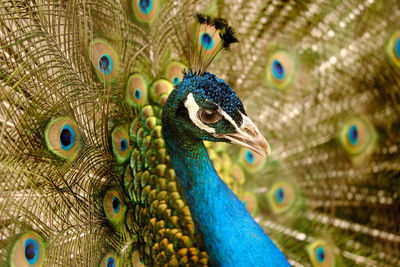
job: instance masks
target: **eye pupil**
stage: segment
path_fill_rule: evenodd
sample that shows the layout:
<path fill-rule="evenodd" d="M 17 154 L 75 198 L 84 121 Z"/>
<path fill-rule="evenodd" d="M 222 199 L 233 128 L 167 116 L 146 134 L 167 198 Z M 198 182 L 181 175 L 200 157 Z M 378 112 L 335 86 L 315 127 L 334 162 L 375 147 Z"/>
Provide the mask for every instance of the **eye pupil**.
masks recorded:
<path fill-rule="evenodd" d="M 213 113 L 209 111 L 205 111 L 205 118 L 208 119 L 212 119 L 214 115 Z"/>

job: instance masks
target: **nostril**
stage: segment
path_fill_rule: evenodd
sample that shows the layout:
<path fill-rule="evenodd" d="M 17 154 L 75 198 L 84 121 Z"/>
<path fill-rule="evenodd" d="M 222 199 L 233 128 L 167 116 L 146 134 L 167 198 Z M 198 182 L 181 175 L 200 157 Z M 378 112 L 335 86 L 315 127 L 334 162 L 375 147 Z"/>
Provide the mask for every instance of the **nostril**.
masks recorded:
<path fill-rule="evenodd" d="M 252 136 L 255 136 L 256 134 L 256 133 L 253 129 L 246 127 L 242 130 L 248 134 Z"/>

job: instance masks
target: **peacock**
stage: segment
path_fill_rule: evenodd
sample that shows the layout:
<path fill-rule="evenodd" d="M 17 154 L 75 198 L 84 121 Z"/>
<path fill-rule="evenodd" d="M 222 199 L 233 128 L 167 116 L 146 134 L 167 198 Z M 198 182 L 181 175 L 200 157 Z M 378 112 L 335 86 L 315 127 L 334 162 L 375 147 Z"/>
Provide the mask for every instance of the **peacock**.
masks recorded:
<path fill-rule="evenodd" d="M 400 2 L 387 0 L 299 0 L 234 0 L 180 1 L 158 0 L 0 0 L 0 266 L 230 266 L 400 266 L 400 174 L 399 150 L 400 109 L 399 105 L 400 63 Z"/>

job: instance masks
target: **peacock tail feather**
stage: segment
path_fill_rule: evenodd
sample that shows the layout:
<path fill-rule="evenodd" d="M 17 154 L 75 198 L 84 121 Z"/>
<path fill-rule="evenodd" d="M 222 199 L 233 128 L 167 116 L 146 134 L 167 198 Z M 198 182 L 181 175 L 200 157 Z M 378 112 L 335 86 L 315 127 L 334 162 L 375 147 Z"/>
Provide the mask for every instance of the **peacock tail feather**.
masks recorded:
<path fill-rule="evenodd" d="M 400 3 L 396 1 L 357 0 L 347 1 L 270 1 L 216 0 L 212 1 L 122 0 L 85 1 L 1 0 L 0 5 L 0 266 L 110 266 L 171 265 L 202 266 L 210 264 L 202 239 L 197 233 L 181 187 L 176 178 L 162 133 L 161 118 L 163 106 L 170 92 L 183 78 L 183 71 L 193 65 L 200 74 L 206 66 L 235 89 L 254 120 L 271 144 L 272 156 L 264 158 L 245 148 L 238 148 L 222 143 L 205 143 L 209 156 L 222 179 L 246 205 L 256 219 L 294 266 L 400 266 L 400 175 L 399 149 L 400 107 L 399 103 L 400 65 Z M 236 33 L 240 43 L 232 45 L 229 52 L 217 53 L 224 45 L 220 43 L 227 28 L 219 28 L 220 21 L 211 23 L 215 28 L 198 26 L 198 22 L 211 21 L 211 17 L 223 17 Z M 202 63 L 188 57 L 194 52 L 204 55 Z M 206 15 L 194 19 L 196 11 Z"/>

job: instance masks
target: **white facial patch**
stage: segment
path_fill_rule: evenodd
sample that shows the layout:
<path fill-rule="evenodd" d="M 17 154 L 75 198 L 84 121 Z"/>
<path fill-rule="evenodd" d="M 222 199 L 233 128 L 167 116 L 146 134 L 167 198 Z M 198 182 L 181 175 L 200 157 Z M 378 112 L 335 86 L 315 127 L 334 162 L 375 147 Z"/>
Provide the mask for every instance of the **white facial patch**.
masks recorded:
<path fill-rule="evenodd" d="M 237 131 L 239 130 L 239 128 L 235 121 L 224 111 L 221 109 L 219 110 L 222 116 L 234 126 Z"/>
<path fill-rule="evenodd" d="M 237 124 L 225 111 L 221 110 L 220 111 L 220 112 L 224 118 L 232 124 L 235 128 L 238 133 L 242 133 L 244 135 L 248 135 L 253 136 L 257 134 L 258 133 L 259 134 L 258 128 L 257 128 L 249 117 L 240 112 L 239 112 L 243 120 L 242 125 L 239 127 Z M 251 129 L 255 129 L 256 132 L 253 133 Z"/>
<path fill-rule="evenodd" d="M 192 93 L 188 94 L 187 98 L 184 104 L 188 111 L 189 115 L 190 118 L 195 125 L 199 128 L 208 132 L 209 133 L 215 133 L 215 129 L 206 125 L 197 117 L 197 113 L 200 108 L 196 102 L 194 98 Z"/>

